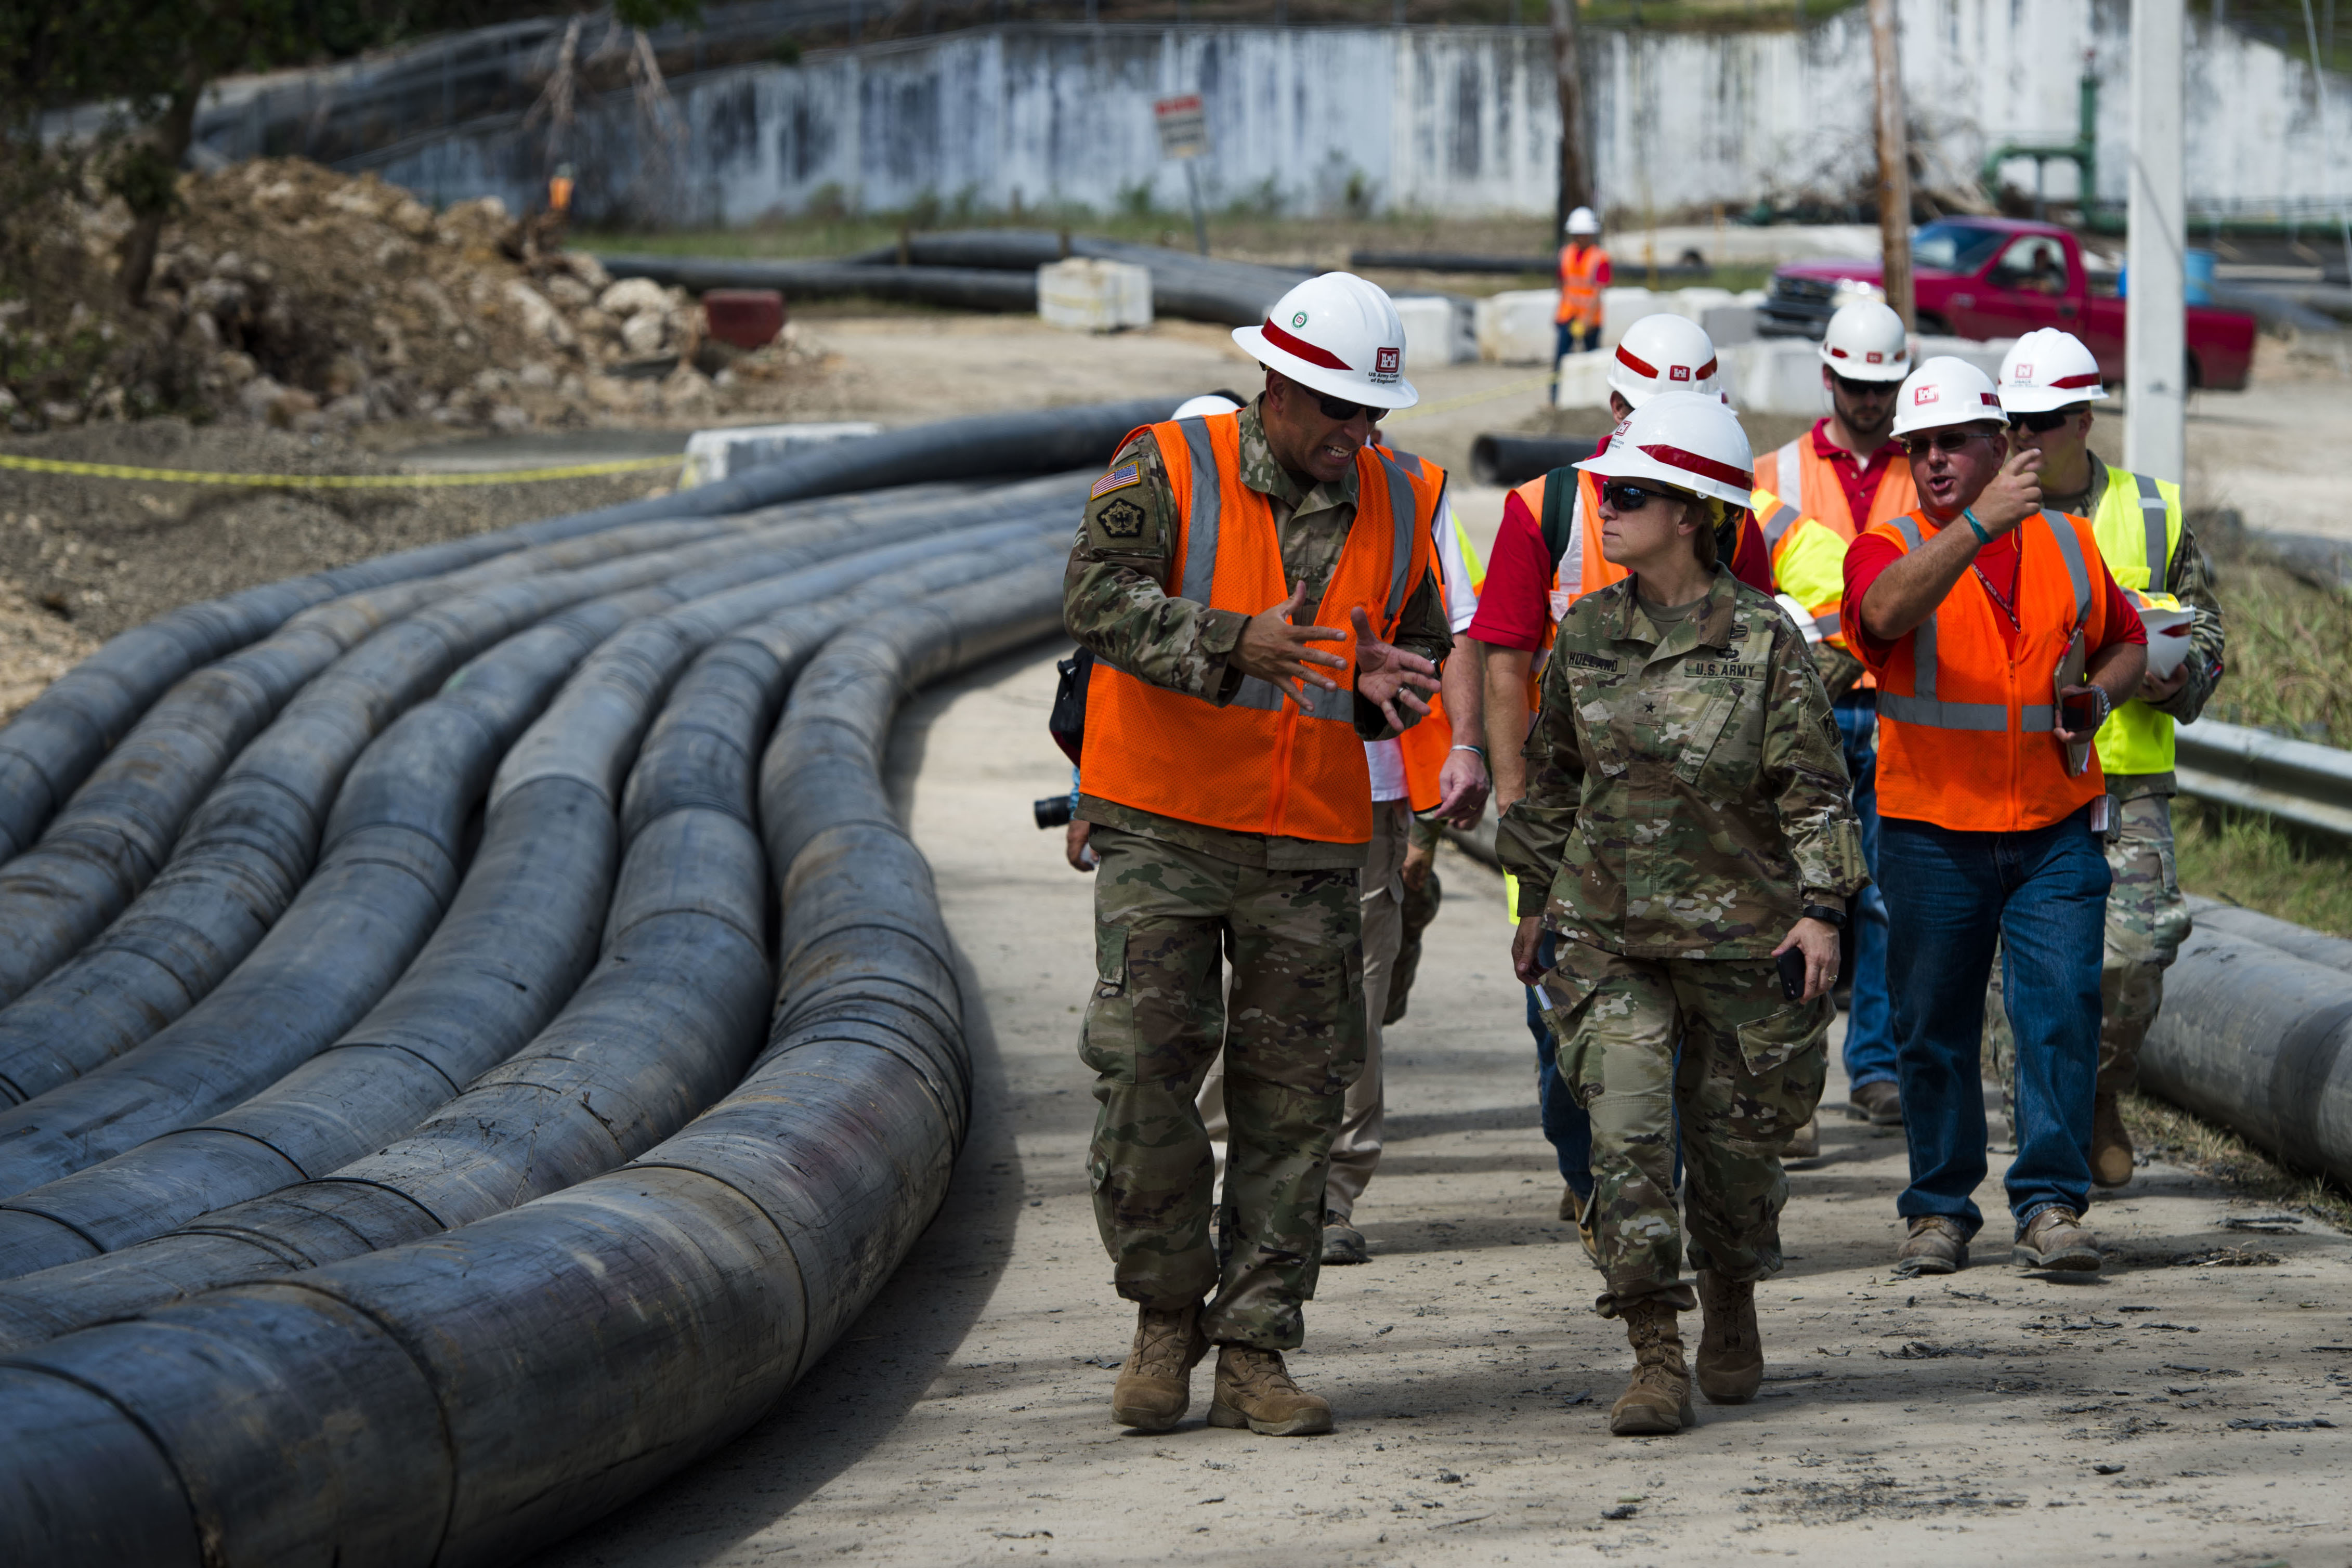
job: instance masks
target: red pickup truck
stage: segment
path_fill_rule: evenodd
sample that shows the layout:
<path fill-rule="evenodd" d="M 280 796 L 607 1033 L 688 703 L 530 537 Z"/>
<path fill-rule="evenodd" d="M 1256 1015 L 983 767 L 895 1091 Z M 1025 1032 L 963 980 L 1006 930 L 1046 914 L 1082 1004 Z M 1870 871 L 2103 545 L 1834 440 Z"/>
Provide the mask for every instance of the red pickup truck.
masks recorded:
<path fill-rule="evenodd" d="M 1983 341 L 2007 340 L 2040 328 L 2057 326 L 2086 342 L 2110 383 L 2121 383 L 2125 367 L 2125 300 L 2117 296 L 2115 272 L 2090 272 L 2075 236 L 2060 226 L 2021 220 L 1969 217 L 1940 220 L 1922 226 L 1913 239 L 1914 291 L 1919 331 Z M 1883 279 L 1878 260 L 1809 260 L 1777 268 L 1757 322 L 1766 336 L 1822 337 L 1832 310 L 1853 298 L 1875 292 Z M 2186 311 L 2189 384 L 2223 391 L 2243 389 L 2251 365 L 2257 324 L 2252 314 L 2193 304 Z"/>

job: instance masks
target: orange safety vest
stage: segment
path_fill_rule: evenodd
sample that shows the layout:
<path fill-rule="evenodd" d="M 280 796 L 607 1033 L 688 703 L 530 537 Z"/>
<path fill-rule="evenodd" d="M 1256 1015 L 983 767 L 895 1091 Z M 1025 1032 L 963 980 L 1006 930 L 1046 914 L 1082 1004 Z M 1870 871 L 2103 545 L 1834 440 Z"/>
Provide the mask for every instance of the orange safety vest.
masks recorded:
<path fill-rule="evenodd" d="M 1601 326 L 1600 271 L 1608 256 L 1599 245 L 1564 245 L 1559 254 L 1559 298 L 1555 318 L 1556 324 L 1576 323 L 1581 330 Z"/>
<path fill-rule="evenodd" d="M 1897 642 L 1879 678 L 1876 777 L 1879 810 L 1883 816 L 1923 820 L 1956 831 L 2014 832 L 2046 826 L 2074 814 L 2105 789 L 2095 757 L 2082 776 L 2067 777 L 2063 746 L 2054 739 L 2054 673 L 2077 631 L 2088 648 L 2106 640 L 2107 594 L 2091 566 L 2101 559 L 2088 521 L 2046 510 L 2020 526 L 2019 626 L 2013 648 L 1995 618 L 2000 614 L 1973 572 L 1964 573 L 1932 616 Z M 1869 529 L 1907 554 L 1937 531 L 1921 511 Z"/>
<path fill-rule="evenodd" d="M 1088 689 L 1081 773 L 1088 795 L 1151 813 L 1222 829 L 1349 844 L 1368 842 L 1371 832 L 1370 783 L 1363 745 L 1354 728 L 1352 680 L 1331 691 L 1308 685 L 1304 708 L 1273 684 L 1247 677 L 1228 706 L 1149 684 L 1097 658 Z M 1171 486 L 1181 528 L 1163 587 L 1169 595 L 1247 616 L 1257 615 L 1289 595 L 1276 522 L 1268 499 L 1240 482 L 1237 414 L 1151 425 Z M 1360 605 L 1382 637 L 1393 637 L 1412 589 L 1433 569 L 1430 528 L 1444 485 L 1443 472 L 1415 458 L 1364 447 L 1357 453 L 1358 503 L 1355 519 L 1311 624 L 1343 629 L 1342 640 L 1315 646 L 1339 654 L 1352 674 L 1355 653 L 1350 611 Z"/>
<path fill-rule="evenodd" d="M 1782 498 L 1793 498 L 1798 510 L 1829 527 L 1849 542 L 1865 530 L 1916 510 L 1920 505 L 1907 462 L 1898 458 L 1883 471 L 1867 519 L 1853 519 L 1844 489 L 1830 459 L 1820 455 L 1809 429 L 1756 461 L 1754 486 Z M 1793 471 L 1799 478 L 1793 487 L 1787 480 Z"/>

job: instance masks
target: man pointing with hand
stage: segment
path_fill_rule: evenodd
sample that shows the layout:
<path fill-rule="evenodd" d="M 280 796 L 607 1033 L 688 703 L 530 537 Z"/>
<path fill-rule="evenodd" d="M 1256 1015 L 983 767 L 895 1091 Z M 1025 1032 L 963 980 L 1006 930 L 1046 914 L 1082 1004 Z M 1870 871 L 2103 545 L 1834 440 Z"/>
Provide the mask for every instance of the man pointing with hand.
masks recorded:
<path fill-rule="evenodd" d="M 1078 811 L 1097 853 L 1096 972 L 1080 1047 L 1100 1107 L 1088 1160 L 1097 1215 L 1120 1294 L 1139 1308 L 1134 1343 L 1112 1394 L 1114 1419 L 1150 1431 L 1172 1427 L 1189 1407 L 1191 1372 L 1212 1342 L 1220 1346 L 1211 1424 L 1286 1436 L 1329 1430 L 1330 1405 L 1292 1382 L 1281 1352 L 1298 1347 L 1318 1268 L 1328 1154 L 1348 1086 L 1362 1068 L 1366 1039 L 1359 878 L 1373 827 L 1364 742 L 1391 735 L 1424 715 L 1452 637 L 1430 542 L 1445 478 L 1434 466 L 1370 444 L 1381 416 L 1418 401 L 1402 374 L 1403 325 L 1385 293 L 1351 274 L 1328 274 L 1297 286 L 1235 340 L 1267 368 L 1264 395 L 1239 413 L 1170 421 L 1132 434 L 1094 487 L 1066 576 L 1066 624 L 1097 659 L 1088 689 Z M 1193 1096 L 1222 1052 L 1230 1132 L 1227 1178 L 1212 1248 L 1213 1153 Z"/>

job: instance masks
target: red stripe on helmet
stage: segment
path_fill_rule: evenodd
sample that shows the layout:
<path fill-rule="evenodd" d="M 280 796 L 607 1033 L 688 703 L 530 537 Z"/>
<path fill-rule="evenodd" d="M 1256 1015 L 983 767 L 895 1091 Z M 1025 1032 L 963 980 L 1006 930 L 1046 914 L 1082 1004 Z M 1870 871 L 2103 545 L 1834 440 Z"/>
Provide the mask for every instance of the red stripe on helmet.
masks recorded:
<path fill-rule="evenodd" d="M 2058 378 L 2048 384 L 2053 389 L 2073 389 L 2101 384 L 2101 375 L 2095 372 Z"/>
<path fill-rule="evenodd" d="M 1754 489 L 1752 473 L 1675 446 L 1661 443 L 1643 446 L 1640 450 L 1668 466 L 1748 490 Z"/>
<path fill-rule="evenodd" d="M 1714 376 L 1718 369 L 1719 358 L 1711 358 L 1696 372 L 1696 380 L 1702 382 Z"/>
<path fill-rule="evenodd" d="M 1654 367 L 1629 353 L 1622 343 L 1615 350 L 1616 358 L 1622 363 L 1644 378 L 1654 380 L 1659 379 L 1659 373 Z"/>
<path fill-rule="evenodd" d="M 1262 331 L 1269 343 L 1317 366 L 1345 372 L 1353 370 L 1347 363 L 1329 352 L 1286 331 L 1269 320 L 1263 324 Z"/>

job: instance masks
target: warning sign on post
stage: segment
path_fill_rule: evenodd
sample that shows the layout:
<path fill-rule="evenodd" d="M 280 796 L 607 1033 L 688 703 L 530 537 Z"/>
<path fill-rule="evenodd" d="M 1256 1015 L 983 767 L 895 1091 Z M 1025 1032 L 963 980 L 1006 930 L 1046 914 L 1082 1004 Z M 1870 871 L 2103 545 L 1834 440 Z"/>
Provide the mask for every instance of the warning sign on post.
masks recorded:
<path fill-rule="evenodd" d="M 1156 100 L 1153 110 L 1164 160 L 1188 160 L 1202 156 L 1209 151 L 1202 97 L 1196 93 Z"/>

